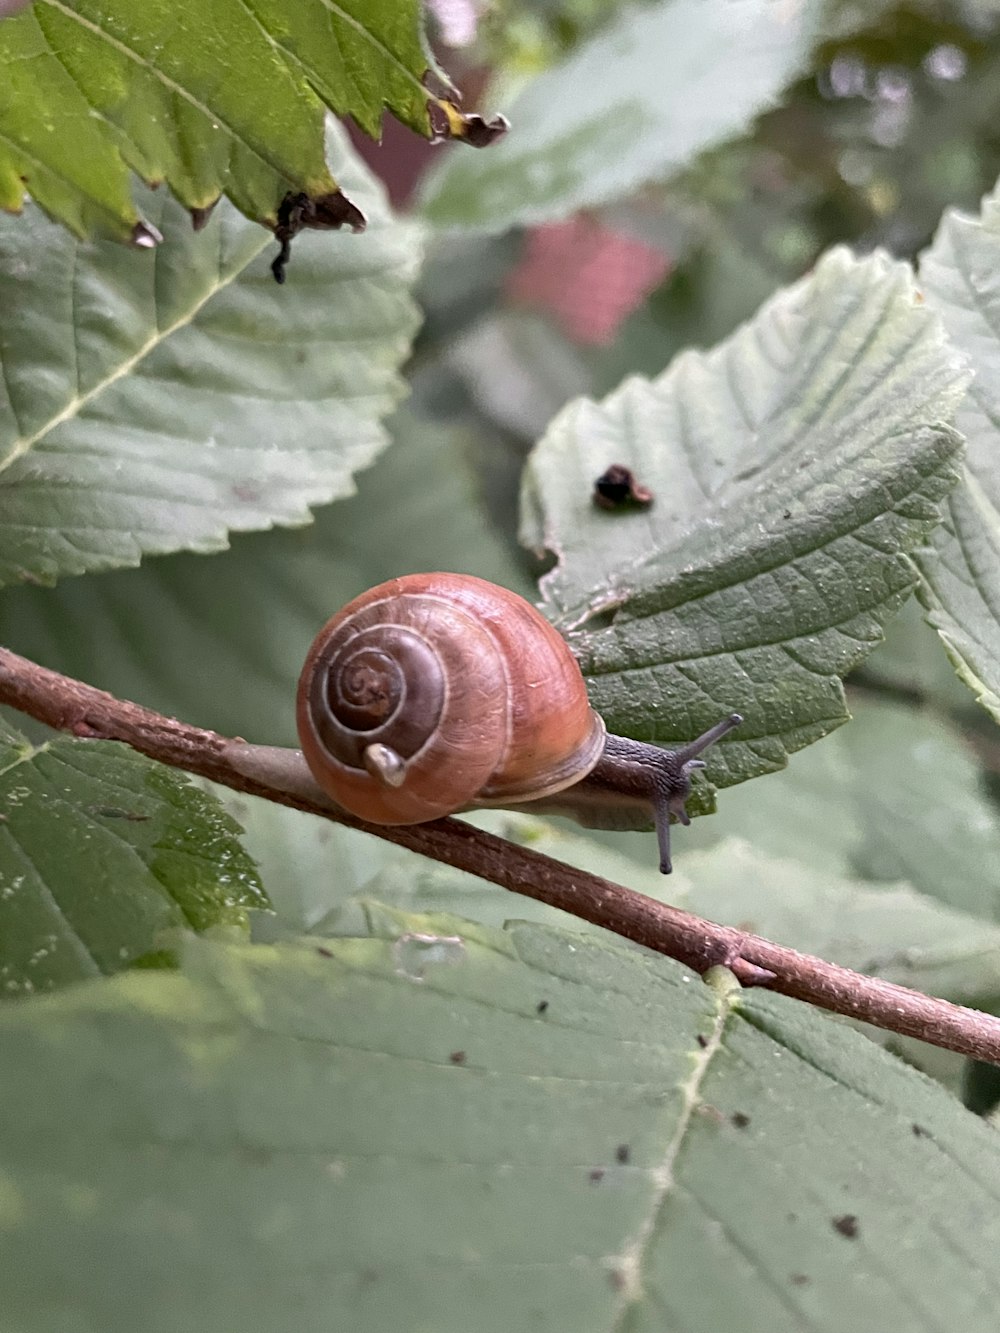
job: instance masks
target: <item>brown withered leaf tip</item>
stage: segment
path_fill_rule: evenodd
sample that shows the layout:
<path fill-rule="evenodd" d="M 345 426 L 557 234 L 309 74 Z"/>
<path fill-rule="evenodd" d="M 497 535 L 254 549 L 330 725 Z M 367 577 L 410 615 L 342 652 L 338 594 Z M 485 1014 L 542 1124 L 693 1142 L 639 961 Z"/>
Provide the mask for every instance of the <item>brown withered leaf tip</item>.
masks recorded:
<path fill-rule="evenodd" d="M 505 134 L 509 128 L 509 121 L 501 113 L 488 118 L 476 113 L 465 113 L 460 111 L 453 101 L 447 99 L 429 98 L 427 104 L 428 118 L 431 130 L 430 140 L 432 144 L 452 139 L 461 141 L 477 148 L 487 147 Z"/>
<path fill-rule="evenodd" d="M 189 212 L 191 218 L 193 230 L 197 232 L 201 231 L 207 224 L 213 213 L 219 201 L 217 198 L 214 202 L 204 207 L 195 207 L 190 209 Z"/>
<path fill-rule="evenodd" d="M 356 233 L 363 231 L 367 224 L 367 216 L 339 189 L 315 198 L 304 192 L 286 194 L 279 207 L 274 232 L 280 244 L 279 254 L 271 264 L 271 272 L 279 285 L 285 282 L 285 271 L 290 258 L 291 242 L 300 231 L 307 229 L 338 229 L 347 224 Z"/>
<path fill-rule="evenodd" d="M 654 499 L 653 491 L 640 483 L 630 469 L 620 464 L 612 464 L 594 483 L 593 501 L 597 506 L 610 511 L 620 510 L 632 505 L 644 507 L 652 503 Z"/>

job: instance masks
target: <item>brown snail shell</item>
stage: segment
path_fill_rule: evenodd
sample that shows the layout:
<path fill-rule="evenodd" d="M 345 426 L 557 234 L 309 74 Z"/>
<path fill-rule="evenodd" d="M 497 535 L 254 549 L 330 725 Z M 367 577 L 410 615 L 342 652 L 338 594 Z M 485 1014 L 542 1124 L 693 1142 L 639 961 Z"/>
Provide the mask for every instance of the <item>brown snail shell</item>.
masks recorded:
<path fill-rule="evenodd" d="M 415 824 L 475 805 L 510 805 L 545 797 L 578 783 L 599 762 L 606 742 L 603 721 L 590 707 L 583 678 L 568 645 L 538 611 L 518 595 L 473 576 L 433 573 L 394 578 L 356 597 L 323 627 L 309 651 L 298 686 L 297 719 L 302 748 L 313 777 L 334 801 L 358 817 L 380 824 Z"/>

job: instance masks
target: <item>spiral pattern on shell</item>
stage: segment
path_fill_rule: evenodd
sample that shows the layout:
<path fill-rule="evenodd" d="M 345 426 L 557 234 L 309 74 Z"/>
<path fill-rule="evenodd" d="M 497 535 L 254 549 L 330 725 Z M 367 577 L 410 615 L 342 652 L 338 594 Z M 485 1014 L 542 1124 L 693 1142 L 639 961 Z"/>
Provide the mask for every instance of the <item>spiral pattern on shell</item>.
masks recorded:
<path fill-rule="evenodd" d="M 332 617 L 313 643 L 300 679 L 296 714 L 304 755 L 316 779 L 337 803 L 360 817 L 383 824 L 418 823 L 476 804 L 509 804 L 540 797 L 575 783 L 593 767 L 603 750 L 604 724 L 590 709 L 580 671 L 565 641 L 534 608 L 514 593 L 470 576 L 427 574 L 394 579 L 361 595 Z"/>

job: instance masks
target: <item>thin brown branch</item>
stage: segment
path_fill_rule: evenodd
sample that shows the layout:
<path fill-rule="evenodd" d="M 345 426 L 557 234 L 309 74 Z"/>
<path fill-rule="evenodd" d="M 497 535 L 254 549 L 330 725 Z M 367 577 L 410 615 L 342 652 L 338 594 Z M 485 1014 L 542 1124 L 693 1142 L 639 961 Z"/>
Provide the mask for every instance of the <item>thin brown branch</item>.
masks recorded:
<path fill-rule="evenodd" d="M 715 924 L 450 818 L 418 826 L 391 828 L 368 825 L 334 808 L 308 780 L 291 791 L 273 781 L 269 748 L 251 746 L 169 718 L 42 667 L 0 647 L 0 700 L 52 727 L 80 737 L 121 741 L 154 759 L 241 791 L 322 816 L 374 835 L 570 913 L 680 961 L 702 974 L 715 965 L 727 965 L 745 985 L 762 985 L 813 1005 L 980 1059 L 1000 1064 L 1000 1019 L 826 962 L 733 928 Z"/>

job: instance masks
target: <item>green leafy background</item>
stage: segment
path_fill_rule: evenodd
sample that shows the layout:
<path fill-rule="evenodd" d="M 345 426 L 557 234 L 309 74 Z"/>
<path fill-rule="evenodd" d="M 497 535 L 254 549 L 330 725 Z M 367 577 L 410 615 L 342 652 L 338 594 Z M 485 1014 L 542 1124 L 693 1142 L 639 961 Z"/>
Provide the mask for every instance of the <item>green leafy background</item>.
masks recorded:
<path fill-rule="evenodd" d="M 723 785 L 719 815 L 678 832 L 675 875 L 659 876 L 649 835 L 598 833 L 512 811 L 482 814 L 489 829 L 687 909 L 964 1004 L 1000 1006 L 997 797 L 992 369 L 996 202 L 977 203 L 1000 175 L 997 6 L 741 7 L 749 39 L 726 43 L 732 0 L 618 6 L 573 0 L 498 6 L 456 68 L 494 70 L 480 103 L 512 111 L 512 135 L 483 154 L 451 150 L 423 184 L 421 228 L 396 217 L 341 132 L 319 142 L 323 102 L 374 128 L 384 103 L 427 133 L 415 6 L 215 4 L 184 20 L 115 106 L 110 43 L 52 42 L 87 18 L 123 23 L 136 50 L 167 9 L 42 1 L 0 24 L 0 194 L 19 205 L 23 153 L 47 141 L 64 178 L 28 180 L 38 205 L 76 230 L 123 234 L 134 221 L 125 164 L 175 190 L 134 194 L 166 239 L 154 254 L 72 237 L 34 206 L 0 224 L 0 552 L 2 641 L 40 661 L 178 716 L 256 741 L 292 744 L 292 685 L 309 640 L 335 607 L 373 582 L 421 567 L 466 570 L 538 596 L 580 653 L 596 703 L 623 732 L 679 740 L 737 706 L 748 723 L 713 756 L 710 778 Z M 333 824 L 187 781 L 113 745 L 45 736 L 20 719 L 0 750 L 0 1064 L 0 1331 L 233 1329 L 686 1329 L 992 1331 L 996 1322 L 996 1072 L 687 970 L 539 905 Z M 638 239 L 668 260 L 665 277 L 603 346 L 576 339 L 551 311 L 509 295 L 530 218 L 567 219 L 585 203 L 591 224 Z M 269 237 L 240 216 L 265 217 L 291 181 L 328 181 L 326 167 L 370 216 L 367 234 L 300 236 L 284 289 L 267 275 Z M 209 132 L 184 96 L 164 100 L 165 75 L 192 91 L 213 54 L 206 23 L 233 35 L 228 105 L 250 128 Z M 591 505 L 592 480 L 612 461 L 628 462 L 657 493 L 652 510 L 604 514 Z M 599 305 L 601 284 L 570 266 L 563 285 Z M 58 80 L 44 115 L 24 93 L 27 78 Z M 555 563 L 543 567 L 515 543 L 523 472 L 522 532 Z M 197 234 L 183 211 L 229 193 Z M 268 31 L 267 78 L 245 78 Z M 372 32 L 402 63 L 372 57 Z M 103 118 L 66 115 L 89 98 Z M 916 584 L 937 632 L 907 596 Z M 266 132 L 270 166 L 252 155 Z"/>

